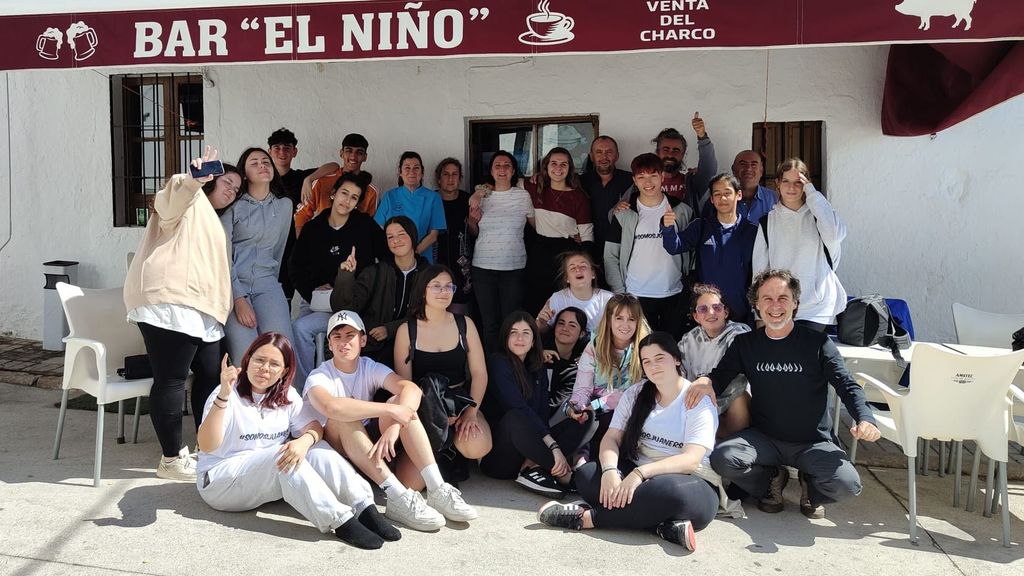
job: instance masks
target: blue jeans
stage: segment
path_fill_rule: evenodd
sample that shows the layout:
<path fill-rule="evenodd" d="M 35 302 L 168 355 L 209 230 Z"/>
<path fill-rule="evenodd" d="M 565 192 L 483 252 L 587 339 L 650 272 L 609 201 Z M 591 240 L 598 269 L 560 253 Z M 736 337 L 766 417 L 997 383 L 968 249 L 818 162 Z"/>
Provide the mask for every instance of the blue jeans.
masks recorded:
<path fill-rule="evenodd" d="M 254 340 L 260 335 L 271 331 L 283 334 L 290 342 L 294 342 L 289 305 L 281 286 L 277 278 L 264 278 L 253 281 L 252 290 L 246 297 L 254 310 L 257 324 L 255 328 L 248 328 L 239 323 L 234 310 L 229 314 L 225 329 L 228 351 L 233 364 L 238 366 L 245 352 Z"/>
<path fill-rule="evenodd" d="M 497 350 L 498 333 L 503 320 L 512 312 L 522 309 L 525 292 L 525 269 L 501 271 L 473 267 L 472 272 L 474 291 L 478 306 L 482 325 L 481 329 L 483 345 L 487 351 Z"/>

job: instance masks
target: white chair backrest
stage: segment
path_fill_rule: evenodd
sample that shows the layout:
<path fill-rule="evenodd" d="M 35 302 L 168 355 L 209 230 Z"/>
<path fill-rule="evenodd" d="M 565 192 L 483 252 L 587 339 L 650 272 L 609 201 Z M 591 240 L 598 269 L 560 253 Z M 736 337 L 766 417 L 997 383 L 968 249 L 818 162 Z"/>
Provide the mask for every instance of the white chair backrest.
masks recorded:
<path fill-rule="evenodd" d="M 56 287 L 69 324 L 69 338 L 85 338 L 102 342 L 106 349 L 106 365 L 108 376 L 115 376 L 117 369 L 123 366 L 124 356 L 146 354 L 145 345 L 138 327 L 128 322 L 122 287 L 106 289 L 85 289 L 65 283 L 58 283 Z"/>
<path fill-rule="evenodd" d="M 1010 385 L 1024 361 L 1024 350 L 997 356 L 968 356 L 945 350 L 931 344 L 917 344 L 910 369 L 910 388 L 906 401 L 892 407 L 894 412 L 902 411 L 908 437 L 902 440 L 915 441 L 910 435 L 943 440 L 974 439 L 986 455 L 996 460 L 1005 462 L 1007 458 L 1007 433 L 1009 402 L 1007 396 Z M 898 423 L 902 416 L 895 413 Z"/>
<path fill-rule="evenodd" d="M 993 313 L 975 309 L 959 303 L 952 303 L 952 310 L 953 320 L 959 344 L 993 347 L 1011 349 L 1012 334 L 1024 326 L 1024 313 L 1012 314 Z"/>

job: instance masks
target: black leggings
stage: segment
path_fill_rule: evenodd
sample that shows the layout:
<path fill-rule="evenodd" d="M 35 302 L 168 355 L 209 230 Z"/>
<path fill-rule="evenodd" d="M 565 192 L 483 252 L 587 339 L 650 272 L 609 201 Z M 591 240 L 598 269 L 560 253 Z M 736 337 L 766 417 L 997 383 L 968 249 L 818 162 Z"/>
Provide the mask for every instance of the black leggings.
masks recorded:
<path fill-rule="evenodd" d="M 154 380 L 149 399 L 150 416 L 164 456 L 169 457 L 177 456 L 182 447 L 182 409 L 186 394 L 185 383 L 190 367 L 194 375 L 191 405 L 197 430 L 202 418 L 203 410 L 208 397 L 219 384 L 221 342 L 205 342 L 200 339 L 178 332 L 143 323 L 138 324 L 143 337 L 152 367 Z"/>
<path fill-rule="evenodd" d="M 592 461 L 576 470 L 575 481 L 578 492 L 592 508 L 592 517 L 595 527 L 635 529 L 650 529 L 667 520 L 690 520 L 695 530 L 700 530 L 707 526 L 716 515 L 719 504 L 718 492 L 707 482 L 697 476 L 686 474 L 667 474 L 655 476 L 641 483 L 636 489 L 631 503 L 622 508 L 610 509 L 604 508 L 600 503 L 601 469 L 599 462 Z M 619 469 L 627 475 L 636 465 L 620 458 Z"/>
<path fill-rule="evenodd" d="M 492 426 L 492 449 L 480 462 L 480 470 L 488 476 L 500 479 L 512 479 L 516 478 L 525 460 L 531 460 L 547 472 L 554 466 L 554 456 L 544 443 L 543 434 L 538 433 L 524 409 L 514 409 L 507 411 L 498 422 Z M 585 435 L 584 425 L 569 420 L 554 427 L 550 432 L 566 458 L 570 458 L 582 442 Z"/>

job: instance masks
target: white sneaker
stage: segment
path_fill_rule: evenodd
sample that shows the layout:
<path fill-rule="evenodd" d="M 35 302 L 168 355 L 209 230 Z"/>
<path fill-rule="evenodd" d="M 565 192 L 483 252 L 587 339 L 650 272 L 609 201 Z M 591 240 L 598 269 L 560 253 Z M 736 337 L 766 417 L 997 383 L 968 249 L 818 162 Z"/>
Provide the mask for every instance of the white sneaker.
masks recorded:
<path fill-rule="evenodd" d="M 388 498 L 385 514 L 386 517 L 403 524 L 413 529 L 423 531 L 437 531 L 446 524 L 445 518 L 440 512 L 429 506 L 418 491 L 407 489 L 405 493 L 399 497 L 394 499 Z"/>
<path fill-rule="evenodd" d="M 196 460 L 189 456 L 188 447 L 183 447 L 177 458 L 167 463 L 162 456 L 156 472 L 157 477 L 170 480 L 174 480 L 196 482 L 197 477 L 196 464 Z"/>
<path fill-rule="evenodd" d="M 428 491 L 427 504 L 438 511 L 446 518 L 453 521 L 464 522 L 478 518 L 478 512 L 465 502 L 461 496 L 461 491 L 450 484 L 446 482 L 441 485 L 436 491 Z"/>

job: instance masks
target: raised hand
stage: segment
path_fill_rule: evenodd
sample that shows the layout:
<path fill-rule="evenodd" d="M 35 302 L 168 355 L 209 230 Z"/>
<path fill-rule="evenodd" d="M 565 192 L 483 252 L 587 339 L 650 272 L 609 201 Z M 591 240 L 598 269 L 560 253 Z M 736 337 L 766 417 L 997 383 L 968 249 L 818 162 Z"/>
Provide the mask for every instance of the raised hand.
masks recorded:
<path fill-rule="evenodd" d="M 221 390 L 219 394 L 222 397 L 227 397 L 238 378 L 241 371 L 239 368 L 228 363 L 228 355 L 226 352 L 222 358 L 220 378 Z"/>
<path fill-rule="evenodd" d="M 699 112 L 695 112 L 694 116 L 692 120 L 692 126 L 698 138 L 699 139 L 703 139 L 707 134 L 704 120 L 700 117 Z"/>
<path fill-rule="evenodd" d="M 198 170 L 202 167 L 203 163 L 215 160 L 217 157 L 217 149 L 212 149 L 210 145 L 207 145 L 204 150 L 203 156 L 192 160 L 191 165 Z M 214 179 L 213 174 L 199 178 L 195 180 L 202 183 L 208 182 Z"/>
<path fill-rule="evenodd" d="M 346 260 L 342 262 L 339 266 L 340 269 L 350 272 L 355 272 L 357 264 L 356 255 L 356 249 L 353 245 L 350 254 Z"/>
<path fill-rule="evenodd" d="M 676 223 L 676 216 L 670 204 L 666 209 L 662 222 L 664 227 L 674 227 Z"/>

